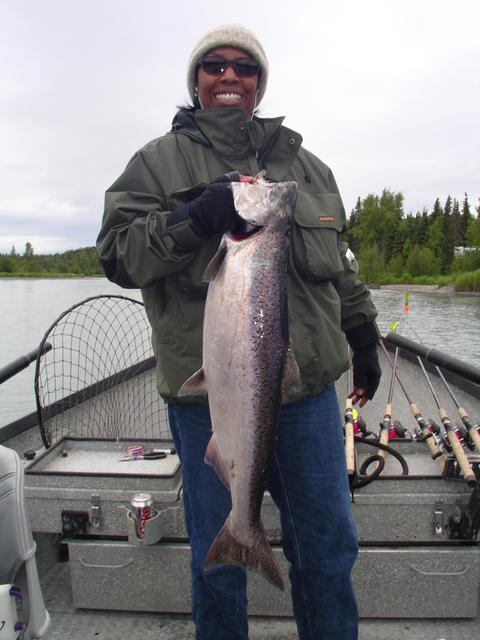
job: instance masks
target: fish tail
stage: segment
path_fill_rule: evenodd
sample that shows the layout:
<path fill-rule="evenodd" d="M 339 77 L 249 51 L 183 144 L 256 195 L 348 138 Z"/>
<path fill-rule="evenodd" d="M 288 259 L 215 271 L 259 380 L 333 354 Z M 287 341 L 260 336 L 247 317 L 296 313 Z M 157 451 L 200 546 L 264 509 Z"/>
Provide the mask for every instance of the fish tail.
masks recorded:
<path fill-rule="evenodd" d="M 274 585 L 283 590 L 284 586 L 279 567 L 271 548 L 262 525 L 255 529 L 252 546 L 248 546 L 238 541 L 228 527 L 228 518 L 223 527 L 217 535 L 208 552 L 204 564 L 205 570 L 220 564 L 239 564 L 258 572 Z"/>

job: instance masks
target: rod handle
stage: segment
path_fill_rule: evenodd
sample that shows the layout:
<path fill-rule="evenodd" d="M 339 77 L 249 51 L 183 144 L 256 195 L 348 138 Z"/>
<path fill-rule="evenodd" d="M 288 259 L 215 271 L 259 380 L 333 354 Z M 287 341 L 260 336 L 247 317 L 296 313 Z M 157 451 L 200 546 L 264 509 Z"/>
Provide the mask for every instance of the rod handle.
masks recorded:
<path fill-rule="evenodd" d="M 430 451 L 431 458 L 439 464 L 440 468 L 443 472 L 445 465 L 445 461 L 444 457 L 435 440 L 432 434 L 426 426 L 422 431 L 422 435 L 427 439 L 425 440 Z"/>
<path fill-rule="evenodd" d="M 473 424 L 466 410 L 462 407 L 458 405 L 458 412 L 461 418 L 464 425 L 468 432 L 470 438 L 477 450 L 480 454 L 480 435 L 477 429 Z"/>
<path fill-rule="evenodd" d="M 388 445 L 389 439 L 389 429 L 382 428 L 380 433 L 379 442 L 384 445 Z M 385 460 L 388 452 L 382 449 L 378 449 L 377 455 Z M 375 469 L 376 469 L 380 466 L 380 462 L 377 462 Z M 384 475 L 385 466 L 380 474 L 380 475 Z"/>
<path fill-rule="evenodd" d="M 355 469 L 354 439 L 354 428 L 352 422 L 347 422 L 345 425 L 345 451 L 347 468 L 347 472 L 349 476 L 353 476 Z"/>
<path fill-rule="evenodd" d="M 417 418 L 418 415 L 420 415 L 420 412 L 416 404 L 412 402 L 410 406 L 414 417 Z"/>
<path fill-rule="evenodd" d="M 384 428 L 382 428 L 380 432 L 379 442 L 384 445 L 388 445 L 389 439 L 389 430 Z M 378 455 L 385 459 L 387 455 L 387 451 L 380 449 L 377 455 Z M 378 466 L 379 462 L 378 464 L 377 462 L 377 468 Z"/>
<path fill-rule="evenodd" d="M 476 484 L 476 477 L 460 442 L 456 434 L 453 430 L 448 430 L 447 435 L 450 444 L 467 484 L 471 485 Z"/>
<path fill-rule="evenodd" d="M 424 422 L 419 411 L 417 406 L 413 403 L 410 406 L 413 414 L 420 426 L 421 432 L 430 451 L 431 458 L 437 462 L 443 472 L 445 465 L 445 460 L 443 455 L 437 444 L 433 435 Z M 419 418 L 420 418 L 423 424 L 420 423 Z"/>

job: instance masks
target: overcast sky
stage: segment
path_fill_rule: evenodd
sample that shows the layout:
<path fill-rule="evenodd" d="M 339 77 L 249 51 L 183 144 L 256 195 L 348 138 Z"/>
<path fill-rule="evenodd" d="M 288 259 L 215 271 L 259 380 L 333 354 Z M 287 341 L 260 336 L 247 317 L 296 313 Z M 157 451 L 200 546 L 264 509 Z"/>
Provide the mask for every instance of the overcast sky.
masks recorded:
<path fill-rule="evenodd" d="M 9 252 L 13 244 L 20 253 L 28 240 L 39 254 L 94 245 L 102 216 L 104 191 L 116 179 L 135 150 L 168 130 L 177 106 L 188 100 L 185 78 L 187 60 L 195 43 L 211 28 L 225 22 L 241 23 L 254 31 L 266 49 L 271 71 L 261 116 L 286 115 L 285 124 L 303 134 L 304 146 L 324 160 L 333 170 L 348 214 L 358 198 L 387 189 L 404 192 L 406 213 L 430 209 L 438 196 L 444 202 L 448 194 L 462 201 L 467 191 L 472 208 L 478 205 L 480 193 L 480 2 L 476 0 L 321 0 L 268 0 L 231 3 L 213 0 L 0 0 L 0 252 Z"/>

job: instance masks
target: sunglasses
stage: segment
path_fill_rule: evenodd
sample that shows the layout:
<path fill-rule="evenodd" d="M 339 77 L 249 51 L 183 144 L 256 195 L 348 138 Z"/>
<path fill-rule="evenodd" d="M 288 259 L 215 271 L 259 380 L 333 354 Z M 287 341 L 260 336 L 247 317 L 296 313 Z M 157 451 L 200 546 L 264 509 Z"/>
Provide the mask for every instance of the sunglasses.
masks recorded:
<path fill-rule="evenodd" d="M 230 65 L 232 66 L 238 77 L 253 77 L 259 72 L 259 66 L 257 62 L 246 58 L 242 58 L 234 60 L 228 60 L 220 56 L 211 56 L 209 57 L 205 57 L 200 60 L 199 65 L 208 75 L 222 75 Z"/>

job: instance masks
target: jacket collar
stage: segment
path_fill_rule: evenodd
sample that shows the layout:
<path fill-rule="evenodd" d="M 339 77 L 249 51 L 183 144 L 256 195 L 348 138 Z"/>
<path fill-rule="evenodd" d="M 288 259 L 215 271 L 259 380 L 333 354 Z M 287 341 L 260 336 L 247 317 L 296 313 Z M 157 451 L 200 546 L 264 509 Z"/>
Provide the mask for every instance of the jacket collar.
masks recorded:
<path fill-rule="evenodd" d="M 173 122 L 173 129 L 189 137 L 202 144 L 213 147 L 221 156 L 232 159 L 243 158 L 253 153 L 258 155 L 259 160 L 268 161 L 271 156 L 275 158 L 275 164 L 281 173 L 289 166 L 298 152 L 302 139 L 300 135 L 282 126 L 283 117 L 271 118 L 259 118 L 255 116 L 252 120 L 247 120 L 244 110 L 237 107 L 224 107 L 213 109 L 198 109 L 193 112 L 183 109 L 178 112 Z"/>

